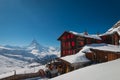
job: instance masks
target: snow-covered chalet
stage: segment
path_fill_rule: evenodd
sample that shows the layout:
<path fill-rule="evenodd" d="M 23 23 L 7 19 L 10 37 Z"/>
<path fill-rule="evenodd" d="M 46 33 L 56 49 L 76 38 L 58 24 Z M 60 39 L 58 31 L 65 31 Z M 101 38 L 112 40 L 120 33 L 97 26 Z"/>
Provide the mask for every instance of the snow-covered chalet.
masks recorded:
<path fill-rule="evenodd" d="M 106 33 L 102 34 L 91 35 L 86 32 L 82 33 L 79 33 L 71 31 L 65 31 L 58 39 L 61 43 L 60 42 L 61 50 L 61 57 L 69 55 L 72 55 L 78 53 L 85 45 L 90 44 L 96 43 L 97 44 L 103 43 L 115 45 L 119 45 L 120 43 L 120 21 L 118 21 L 113 27 L 109 29 Z"/>
<path fill-rule="evenodd" d="M 120 21 L 118 21 L 115 25 L 106 32 L 102 34 L 91 35 L 86 32 L 80 33 L 75 32 L 71 31 L 65 31 L 58 39 L 61 43 L 60 42 L 61 50 L 61 57 L 57 58 L 50 63 L 48 65 L 48 70 L 49 68 L 52 74 L 50 78 L 57 76 L 54 74 L 59 73 L 60 75 L 77 69 L 82 68 L 86 66 L 88 66 L 95 63 L 100 63 L 109 61 L 114 60 L 120 58 Z M 55 66 L 55 69 L 52 67 Z"/>

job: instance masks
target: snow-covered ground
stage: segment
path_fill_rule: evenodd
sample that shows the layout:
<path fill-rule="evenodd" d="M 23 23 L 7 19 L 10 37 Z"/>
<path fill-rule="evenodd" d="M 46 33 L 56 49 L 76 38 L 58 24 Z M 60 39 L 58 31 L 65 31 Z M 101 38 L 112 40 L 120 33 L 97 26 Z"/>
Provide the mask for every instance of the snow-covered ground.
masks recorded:
<path fill-rule="evenodd" d="M 37 41 L 33 40 L 30 45 L 25 47 L 9 46 L 10 45 L 4 46 L 0 46 L 0 77 L 2 77 L 3 75 L 3 77 L 7 76 L 12 75 L 14 74 L 14 70 L 15 70 L 17 74 L 30 72 L 31 71 L 33 72 L 35 68 L 36 71 L 37 67 L 36 66 L 41 66 L 44 63 L 41 63 L 45 61 L 45 62 L 50 61 L 48 60 L 52 58 L 59 57 L 57 56 L 61 53 L 60 52 L 59 48 L 51 47 L 45 47 L 40 45 Z M 32 65 L 37 65 L 35 66 Z"/>
<path fill-rule="evenodd" d="M 31 73 L 35 73 L 39 71 L 41 69 L 45 70 L 45 65 L 39 66 L 37 65 L 39 64 L 35 65 L 37 64 L 32 64 L 29 66 L 24 67 L 26 68 L 16 69 L 15 69 L 11 71 L 4 73 L 0 74 L 0 79 L 11 76 L 15 74 L 22 74 Z M 32 67 L 31 68 L 31 66 L 32 66 Z"/>
<path fill-rule="evenodd" d="M 51 80 L 120 80 L 120 75 L 119 77 L 120 71 L 119 67 L 120 69 L 120 59 L 119 59 L 112 61 L 108 62 L 95 65 L 90 66 L 76 70 L 71 72 L 57 77 L 50 79 Z"/>
<path fill-rule="evenodd" d="M 40 69 L 45 69 L 45 66 L 39 66 L 42 65 L 35 62 L 30 64 L 27 63 L 29 62 L 26 62 L 12 58 L 6 57 L 2 55 L 0 55 L 0 57 L 2 60 L 0 62 L 2 65 L 0 67 L 1 71 L 0 72 L 1 73 L 0 78 L 6 77 L 7 76 L 14 75 L 14 69 L 16 72 L 16 74 L 20 74 L 29 73 L 36 72 Z M 85 52 L 91 51 L 89 49 L 91 48 L 103 50 L 115 51 L 119 52 L 118 51 L 120 52 L 120 47 L 118 46 L 106 44 L 102 43 L 104 44 L 95 44 L 87 45 L 84 47 L 83 48 L 81 51 L 74 55 L 66 56 L 61 58 L 71 63 L 81 62 L 85 62 L 89 61 L 85 56 L 85 55 L 84 51 Z M 21 66 L 24 66 L 24 68 L 21 67 L 21 69 L 19 64 L 21 64 Z M 54 48 L 53 49 L 54 51 Z"/>
<path fill-rule="evenodd" d="M 48 78 L 46 78 L 36 77 L 34 78 L 29 78 L 24 80 L 48 80 Z"/>
<path fill-rule="evenodd" d="M 31 60 L 32 63 L 32 60 L 34 60 L 34 58 L 31 58 L 31 57 L 26 57 L 25 56 L 24 57 L 18 54 L 18 55 L 14 55 L 14 54 L 5 54 L 5 53 L 4 54 L 0 54 L 0 74 L 2 74 L 2 73 L 6 73 L 6 72 L 12 71 L 12 70 L 19 69 L 19 68 L 22 68 L 25 67 L 26 65 L 30 64 L 29 60 Z M 13 56 L 12 55 L 13 55 Z M 33 62 L 34 62 L 34 61 Z"/>

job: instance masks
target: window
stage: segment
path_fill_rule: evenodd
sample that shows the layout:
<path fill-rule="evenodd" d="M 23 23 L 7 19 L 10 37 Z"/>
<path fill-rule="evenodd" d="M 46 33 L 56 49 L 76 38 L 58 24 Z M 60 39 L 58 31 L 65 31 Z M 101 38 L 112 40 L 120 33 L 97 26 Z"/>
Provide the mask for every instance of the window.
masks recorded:
<path fill-rule="evenodd" d="M 76 42 L 72 41 L 72 45 L 74 48 L 75 44 L 75 43 Z"/>
<path fill-rule="evenodd" d="M 100 43 L 101 43 L 101 40 L 98 40 L 95 42 Z"/>
<path fill-rule="evenodd" d="M 65 42 L 62 42 L 62 46 L 65 47 Z"/>
<path fill-rule="evenodd" d="M 107 56 L 105 56 L 105 59 L 107 59 Z"/>
<path fill-rule="evenodd" d="M 65 55 L 65 50 L 63 50 L 63 55 Z"/>
<path fill-rule="evenodd" d="M 104 42 L 106 40 L 106 36 L 104 36 L 102 38 Z"/>
<path fill-rule="evenodd" d="M 84 44 L 84 41 L 80 41 L 79 44 L 81 46 L 85 45 Z"/>
<path fill-rule="evenodd" d="M 72 50 L 70 50 L 70 54 L 72 54 Z"/>
<path fill-rule="evenodd" d="M 74 38 L 74 35 L 73 34 L 69 35 L 72 37 L 70 38 Z"/>
<path fill-rule="evenodd" d="M 73 50 L 73 54 L 75 54 L 75 50 Z"/>
<path fill-rule="evenodd" d="M 68 52 L 69 56 L 71 54 L 69 49 Z"/>
<path fill-rule="evenodd" d="M 66 50 L 66 55 L 68 55 L 68 50 Z"/>
<path fill-rule="evenodd" d="M 63 36 L 63 40 L 66 40 L 66 36 Z"/>
<path fill-rule="evenodd" d="M 67 35 L 68 40 L 70 37 L 70 35 Z"/>
<path fill-rule="evenodd" d="M 68 46 L 68 43 L 66 41 L 65 46 Z"/>
<path fill-rule="evenodd" d="M 119 40 L 117 35 L 114 35 L 114 44 L 117 45 L 119 44 Z"/>
<path fill-rule="evenodd" d="M 69 45 L 67 45 L 69 49 L 71 45 L 70 46 L 70 42 L 66 43 Z"/>
<path fill-rule="evenodd" d="M 87 44 L 90 44 L 91 43 L 91 39 L 87 39 Z"/>

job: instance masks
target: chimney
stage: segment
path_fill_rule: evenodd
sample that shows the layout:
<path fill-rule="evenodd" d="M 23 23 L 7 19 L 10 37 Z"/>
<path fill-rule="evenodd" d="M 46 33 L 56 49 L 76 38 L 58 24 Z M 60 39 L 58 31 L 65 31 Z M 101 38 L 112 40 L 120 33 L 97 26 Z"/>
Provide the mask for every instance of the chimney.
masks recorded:
<path fill-rule="evenodd" d="M 88 33 L 86 29 L 85 28 L 84 35 L 88 35 Z"/>
<path fill-rule="evenodd" d="M 95 34 L 100 35 L 100 33 L 98 32 Z"/>
<path fill-rule="evenodd" d="M 88 32 L 84 32 L 84 35 L 88 35 Z"/>

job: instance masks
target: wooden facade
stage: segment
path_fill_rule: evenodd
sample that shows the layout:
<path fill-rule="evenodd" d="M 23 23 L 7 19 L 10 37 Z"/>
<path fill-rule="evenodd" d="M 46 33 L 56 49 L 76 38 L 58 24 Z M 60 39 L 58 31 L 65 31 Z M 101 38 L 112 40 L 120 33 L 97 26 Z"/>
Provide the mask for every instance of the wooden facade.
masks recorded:
<path fill-rule="evenodd" d="M 75 54 L 81 50 L 83 46 L 85 46 L 87 44 L 97 43 L 101 43 L 101 40 L 97 39 L 89 38 L 91 37 L 86 37 L 78 35 L 73 34 L 69 32 L 66 31 L 57 39 L 61 41 L 60 45 L 61 43 L 61 57 L 69 55 Z M 85 35 L 87 35 L 86 33 Z"/>
<path fill-rule="evenodd" d="M 47 65 L 47 66 L 50 70 L 49 71 L 55 70 L 56 69 L 52 66 L 55 66 L 57 70 L 57 73 L 59 73 L 59 75 L 67 73 L 80 68 L 90 65 L 90 62 L 83 62 L 71 63 L 62 59 L 58 58 L 56 58 L 55 61 L 53 61 L 48 64 Z M 50 77 L 54 77 L 56 76 L 52 76 Z M 52 75 L 54 74 L 52 73 L 51 73 Z"/>
<path fill-rule="evenodd" d="M 120 43 L 119 44 L 120 37 L 117 32 L 115 32 L 111 34 L 108 34 L 100 36 L 102 40 L 102 43 L 105 43 L 115 45 L 119 45 Z"/>
<path fill-rule="evenodd" d="M 62 33 L 64 34 L 58 39 L 61 40 L 61 56 L 64 56 L 74 54 L 77 52 L 76 40 L 76 36 L 67 32 Z"/>
<path fill-rule="evenodd" d="M 92 51 L 85 54 L 87 58 L 91 60 L 93 62 L 98 63 L 105 62 L 113 60 L 120 58 L 120 52 L 117 52 L 107 51 L 95 49 L 89 49 Z"/>
<path fill-rule="evenodd" d="M 51 72 L 56 69 L 53 67 L 56 67 L 57 73 L 58 74 L 59 72 L 59 75 L 69 72 L 75 69 L 74 68 L 72 65 L 70 65 L 72 64 L 62 59 L 58 58 L 56 58 L 54 62 L 53 60 L 50 64 L 47 64 L 47 66 L 50 72 Z M 56 76 L 52 76 L 50 77 L 54 77 Z M 52 75 L 54 74 L 52 73 L 51 73 Z"/>
<path fill-rule="evenodd" d="M 98 35 L 101 39 L 102 40 L 89 37 L 86 37 L 81 35 L 77 35 L 70 32 L 65 31 L 58 39 L 59 41 L 60 39 L 61 44 L 60 42 L 61 46 L 61 57 L 69 55 L 75 54 L 81 50 L 83 46 L 84 47 L 86 44 L 99 43 L 103 43 L 115 45 L 119 45 L 120 44 L 119 40 L 120 42 L 120 37 L 117 32 L 111 33 L 113 34 Z M 86 35 L 88 34 L 83 34 Z"/>

